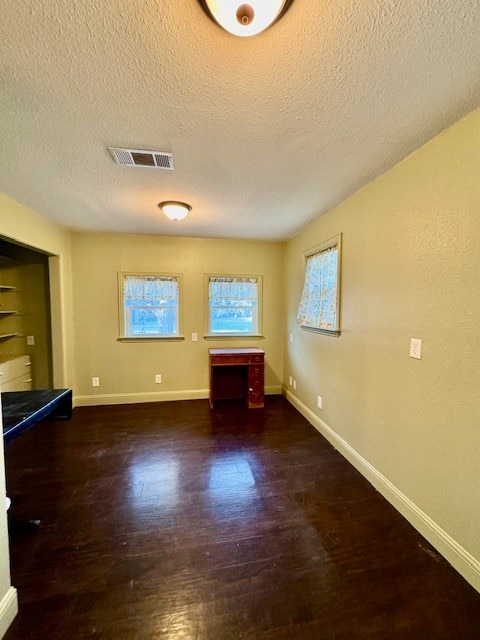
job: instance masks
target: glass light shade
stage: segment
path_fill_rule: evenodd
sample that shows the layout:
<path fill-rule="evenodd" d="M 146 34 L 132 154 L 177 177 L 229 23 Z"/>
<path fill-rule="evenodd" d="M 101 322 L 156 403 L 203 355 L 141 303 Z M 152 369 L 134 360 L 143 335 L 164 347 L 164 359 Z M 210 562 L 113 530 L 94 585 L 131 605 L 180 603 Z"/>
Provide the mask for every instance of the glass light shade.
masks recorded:
<path fill-rule="evenodd" d="M 191 210 L 192 208 L 191 206 L 185 203 L 173 201 L 166 201 L 158 204 L 158 206 L 169 219 L 177 221 L 185 218 Z"/>
<path fill-rule="evenodd" d="M 227 31 L 238 36 L 253 36 L 268 28 L 274 22 L 275 22 L 291 3 L 292 0 L 200 0 L 202 5 L 216 22 Z"/>

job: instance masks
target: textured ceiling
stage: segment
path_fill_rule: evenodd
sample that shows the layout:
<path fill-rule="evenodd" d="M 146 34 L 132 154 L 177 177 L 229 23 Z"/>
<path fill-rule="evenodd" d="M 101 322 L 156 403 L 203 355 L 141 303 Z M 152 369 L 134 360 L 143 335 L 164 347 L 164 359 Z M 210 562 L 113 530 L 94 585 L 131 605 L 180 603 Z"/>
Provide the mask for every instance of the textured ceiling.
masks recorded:
<path fill-rule="evenodd" d="M 480 2 L 476 0 L 295 0 L 286 15 L 273 27 L 255 38 L 243 39 L 228 35 L 207 17 L 196 0 L 4 0 L 0 5 L 0 190 L 51 219 L 73 229 L 127 233 L 271 239 L 285 239 L 375 178 L 456 120 L 480 105 Z M 160 150 L 174 153 L 175 171 L 122 167 L 113 162 L 107 146 Z M 156 206 L 160 200 L 182 199 L 193 206 L 190 216 L 182 222 L 167 221 Z"/>

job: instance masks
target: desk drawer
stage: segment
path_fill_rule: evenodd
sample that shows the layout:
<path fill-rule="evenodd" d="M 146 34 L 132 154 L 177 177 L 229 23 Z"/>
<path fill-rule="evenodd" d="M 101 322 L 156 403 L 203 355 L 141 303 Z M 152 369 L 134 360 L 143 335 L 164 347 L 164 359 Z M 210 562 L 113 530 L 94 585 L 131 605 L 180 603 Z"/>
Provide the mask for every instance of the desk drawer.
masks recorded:
<path fill-rule="evenodd" d="M 263 377 L 259 378 L 249 378 L 248 384 L 249 386 L 249 391 L 262 392 L 263 394 L 264 388 L 264 382 Z"/>
<path fill-rule="evenodd" d="M 223 356 L 219 355 L 215 355 L 210 357 L 210 363 L 212 366 L 219 365 L 223 365 L 225 366 L 239 364 L 249 364 L 249 355 L 227 355 Z"/>
<path fill-rule="evenodd" d="M 256 355 L 250 355 L 249 358 L 249 362 L 252 363 L 263 363 L 264 361 L 264 354 L 260 354 Z"/>
<path fill-rule="evenodd" d="M 260 392 L 250 391 L 248 395 L 248 402 L 249 406 L 256 407 L 263 407 L 264 405 L 264 393 Z"/>

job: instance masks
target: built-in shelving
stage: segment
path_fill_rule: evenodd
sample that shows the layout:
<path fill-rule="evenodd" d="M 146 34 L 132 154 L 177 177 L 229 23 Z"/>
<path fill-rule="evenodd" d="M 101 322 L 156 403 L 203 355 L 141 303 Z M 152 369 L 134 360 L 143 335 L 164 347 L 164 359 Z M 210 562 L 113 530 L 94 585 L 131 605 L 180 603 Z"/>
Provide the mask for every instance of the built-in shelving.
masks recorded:
<path fill-rule="evenodd" d="M 15 331 L 8 331 L 11 327 L 7 326 L 3 326 L 3 331 L 8 330 L 4 333 L 0 333 L 0 340 L 2 342 L 20 335 L 20 333 Z M 0 318 L 6 318 L 10 316 L 18 315 L 18 312 L 16 310 L 8 309 L 0 309 Z M 18 287 L 7 285 L 0 285 L 0 293 L 16 292 Z"/>

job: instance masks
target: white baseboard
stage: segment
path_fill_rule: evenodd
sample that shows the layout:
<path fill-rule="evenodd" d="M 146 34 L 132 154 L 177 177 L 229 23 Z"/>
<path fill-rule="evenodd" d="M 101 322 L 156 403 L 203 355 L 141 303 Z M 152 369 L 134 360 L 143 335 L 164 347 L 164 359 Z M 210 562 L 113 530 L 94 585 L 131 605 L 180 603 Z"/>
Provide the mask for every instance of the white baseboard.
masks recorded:
<path fill-rule="evenodd" d="M 73 407 L 84 406 L 111 405 L 169 401 L 203 399 L 209 399 L 209 389 L 198 389 L 196 390 L 166 391 L 164 392 L 145 392 L 135 393 L 113 394 L 78 395 L 73 397 Z M 282 387 L 279 385 L 265 387 L 265 393 L 268 395 L 277 395 L 282 393 Z"/>
<path fill-rule="evenodd" d="M 283 392 L 287 399 L 379 492 L 427 539 L 430 543 L 476 590 L 480 592 L 480 561 L 475 558 L 391 482 L 330 427 L 301 402 L 297 397 L 284 387 Z"/>
<path fill-rule="evenodd" d="M 18 604 L 17 591 L 14 587 L 10 587 L 0 602 L 0 638 L 3 638 L 5 634 L 18 612 Z"/>
<path fill-rule="evenodd" d="M 182 400 L 203 399 L 207 399 L 209 395 L 208 389 L 201 389 L 197 390 L 170 391 L 160 392 L 149 392 L 114 394 L 97 394 L 93 395 L 74 396 L 74 406 L 85 406 L 106 405 L 127 404 L 168 401 Z"/>

